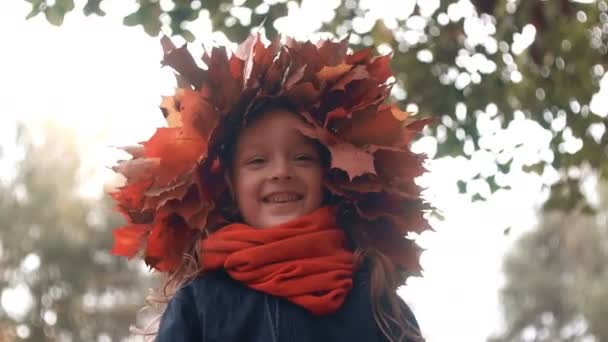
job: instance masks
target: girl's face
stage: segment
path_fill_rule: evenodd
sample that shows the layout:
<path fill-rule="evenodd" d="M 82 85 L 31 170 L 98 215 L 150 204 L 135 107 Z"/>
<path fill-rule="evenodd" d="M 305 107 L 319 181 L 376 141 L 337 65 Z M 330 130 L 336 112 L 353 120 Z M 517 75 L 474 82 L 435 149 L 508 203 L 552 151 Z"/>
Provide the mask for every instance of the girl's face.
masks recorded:
<path fill-rule="evenodd" d="M 314 211 L 321 206 L 323 198 L 323 167 L 318 149 L 309 138 L 305 137 L 296 129 L 296 125 L 302 125 L 303 121 L 295 114 L 283 109 L 274 109 L 263 114 L 242 130 L 237 140 L 232 163 L 232 169 L 228 180 L 242 217 L 246 224 L 258 228 L 264 228 L 283 223 Z"/>

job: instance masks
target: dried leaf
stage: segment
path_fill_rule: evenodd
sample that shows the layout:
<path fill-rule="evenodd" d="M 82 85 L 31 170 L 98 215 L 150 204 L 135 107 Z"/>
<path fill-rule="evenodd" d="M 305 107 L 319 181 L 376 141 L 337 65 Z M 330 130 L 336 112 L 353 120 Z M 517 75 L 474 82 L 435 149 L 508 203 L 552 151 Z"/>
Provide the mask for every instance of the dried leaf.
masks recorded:
<path fill-rule="evenodd" d="M 412 232 L 420 233 L 431 228 L 425 218 L 423 210 L 428 207 L 419 199 L 405 199 L 386 193 L 369 193 L 363 198 L 359 199 L 356 203 L 356 208 L 359 215 L 365 219 L 371 221 L 379 219 L 383 219 L 387 220 L 403 235 Z"/>
<path fill-rule="evenodd" d="M 112 233 L 114 238 L 114 245 L 110 253 L 119 256 L 124 256 L 130 259 L 141 249 L 145 242 L 145 239 L 151 227 L 147 224 L 129 224 L 129 225 L 114 229 Z"/>
<path fill-rule="evenodd" d="M 322 60 L 325 65 L 330 66 L 335 66 L 339 64 L 343 61 L 346 56 L 349 41 L 349 37 L 348 37 L 338 42 L 334 42 L 330 40 L 321 40 L 317 45 L 318 49 L 318 53 Z"/>
<path fill-rule="evenodd" d="M 336 121 L 340 119 L 347 119 L 351 116 L 351 112 L 342 107 L 339 107 L 327 113 L 326 118 L 324 122 L 324 126 L 329 126 L 329 122 Z"/>
<path fill-rule="evenodd" d="M 299 107 L 305 107 L 310 105 L 318 100 L 319 92 L 310 82 L 306 82 L 297 85 L 288 90 L 286 94 L 289 99 Z"/>
<path fill-rule="evenodd" d="M 368 64 L 372 53 L 373 49 L 372 47 L 368 47 L 353 53 L 346 56 L 345 61 L 345 63 L 354 65 L 355 64 Z"/>
<path fill-rule="evenodd" d="M 110 193 L 111 197 L 117 202 L 120 207 L 131 210 L 134 209 L 140 209 L 143 204 L 143 198 L 145 191 L 149 188 L 153 181 L 154 180 L 150 179 L 145 181 L 139 182 L 133 182 L 129 183 L 124 186 L 120 187 L 117 191 Z"/>
<path fill-rule="evenodd" d="M 283 82 L 283 88 L 287 90 L 291 89 L 297 82 L 301 81 L 304 75 L 307 66 L 303 65 L 296 67 L 292 65 L 288 68 L 286 73 L 283 75 L 285 75 L 285 79 Z"/>
<path fill-rule="evenodd" d="M 355 200 L 371 192 L 379 192 L 383 190 L 383 185 L 376 175 L 367 174 L 355 178 L 351 180 L 345 172 L 340 170 L 335 169 L 328 173 L 325 184 L 334 194 L 346 197 L 352 200 Z"/>
<path fill-rule="evenodd" d="M 165 213 L 161 213 L 155 221 L 147 241 L 145 253 L 145 260 L 147 264 L 162 272 L 167 272 L 174 271 L 181 263 L 183 254 L 192 242 L 192 238 L 195 236 L 196 232 L 188 227 L 185 221 L 177 215 L 169 215 Z"/>
<path fill-rule="evenodd" d="M 335 66 L 324 66 L 316 75 L 319 80 L 327 82 L 334 82 L 338 79 L 343 76 L 353 68 L 353 66 L 349 64 L 342 63 Z"/>
<path fill-rule="evenodd" d="M 337 130 L 338 134 L 346 140 L 356 145 L 370 144 L 384 146 L 395 146 L 402 143 L 403 132 L 402 123 L 408 117 L 409 113 L 400 111 L 395 105 L 389 106 L 371 106 L 359 111 L 354 112 L 347 118 L 337 119 L 332 122 L 332 126 Z"/>
<path fill-rule="evenodd" d="M 164 57 L 162 61 L 162 65 L 169 65 L 175 70 L 192 85 L 196 88 L 200 87 L 206 77 L 206 71 L 198 67 L 194 59 L 188 51 L 186 44 L 179 48 L 176 48 L 169 38 L 164 35 L 161 39 L 161 43 L 164 53 Z"/>
<path fill-rule="evenodd" d="M 242 90 L 240 78 L 240 72 L 238 76 L 233 74 L 231 63 L 228 59 L 226 49 L 215 47 L 212 50 L 208 65 L 208 71 L 207 80 L 209 83 L 213 102 L 218 109 L 222 112 L 228 111 L 232 105 L 236 102 L 241 91 Z"/>
<path fill-rule="evenodd" d="M 387 79 L 393 75 L 393 73 L 390 67 L 390 63 L 391 55 L 385 55 L 383 56 L 379 56 L 372 59 L 370 65 L 369 63 L 368 69 L 369 75 L 380 83 L 384 83 Z"/>
<path fill-rule="evenodd" d="M 372 244 L 393 261 L 397 267 L 407 271 L 412 274 L 419 274 L 422 270 L 419 260 L 423 250 L 413 241 L 404 237 L 403 235 L 387 226 L 377 225 L 372 228 L 367 230 L 369 238 Z"/>
<path fill-rule="evenodd" d="M 281 81 L 284 77 L 287 70 L 289 59 L 289 55 L 284 48 L 278 55 L 277 59 L 275 60 L 269 68 L 263 81 L 263 90 L 268 94 L 273 94 L 279 91 L 282 87 Z"/>
<path fill-rule="evenodd" d="M 370 76 L 368 71 L 365 66 L 359 65 L 354 67 L 337 82 L 331 89 L 332 91 L 339 90 L 344 91 L 347 85 L 352 82 L 358 80 L 362 80 L 366 79 Z"/>
<path fill-rule="evenodd" d="M 424 168 L 423 164 L 426 159 L 425 154 L 416 154 L 408 150 L 394 150 L 382 148 L 383 147 L 373 146 L 367 150 L 373 154 L 375 161 L 375 167 L 378 172 L 378 175 L 384 179 L 391 180 L 396 178 L 405 179 L 413 179 L 421 175 L 428 170 Z"/>
<path fill-rule="evenodd" d="M 331 155 L 331 168 L 336 168 L 345 171 L 350 180 L 356 177 L 366 174 L 376 174 L 375 170 L 373 156 L 365 151 L 347 142 L 342 140 L 316 124 L 314 128 L 307 125 L 302 125 L 297 128 L 303 134 L 307 136 L 320 141 L 323 145 L 327 147 Z"/>
<path fill-rule="evenodd" d="M 132 160 L 119 161 L 117 165 L 112 167 L 112 171 L 122 174 L 126 178 L 128 182 L 133 183 L 141 182 L 150 179 L 151 175 L 154 171 L 158 169 L 160 162 L 159 158 L 140 158 Z"/>
<path fill-rule="evenodd" d="M 158 210 L 166 204 L 167 202 L 175 200 L 180 200 L 184 198 L 190 187 L 194 186 L 190 180 L 186 180 L 178 183 L 172 186 L 164 187 L 152 187 L 148 189 L 145 193 L 146 198 L 142 209 L 147 209 Z"/>
<path fill-rule="evenodd" d="M 215 128 L 219 121 L 219 115 L 206 99 L 200 96 L 198 92 L 187 89 L 180 89 L 177 95 L 180 105 L 180 111 L 181 119 L 184 124 L 183 131 L 186 136 L 197 136 L 206 141 L 209 139 L 211 133 Z"/>
<path fill-rule="evenodd" d="M 206 142 L 198 136 L 186 135 L 181 128 L 159 128 L 153 136 L 144 145 L 146 158 L 160 158 L 159 170 L 155 177 L 155 186 L 164 186 L 175 180 L 180 175 L 193 169 L 197 164 L 201 158 L 202 153 L 207 149 Z"/>

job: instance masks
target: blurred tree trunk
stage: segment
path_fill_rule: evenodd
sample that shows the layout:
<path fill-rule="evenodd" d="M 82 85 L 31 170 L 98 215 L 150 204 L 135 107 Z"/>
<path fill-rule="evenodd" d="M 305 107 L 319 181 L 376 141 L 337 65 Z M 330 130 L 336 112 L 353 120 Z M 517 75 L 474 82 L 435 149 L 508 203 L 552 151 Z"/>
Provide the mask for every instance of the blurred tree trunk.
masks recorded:
<path fill-rule="evenodd" d="M 582 341 L 585 337 L 594 336 L 596 341 L 608 341 L 608 328 L 606 321 L 608 314 L 608 184 L 603 184 L 601 188 L 601 201 L 596 216 L 575 211 L 568 214 L 555 211 L 543 214 L 542 221 L 537 229 L 525 234 L 505 260 L 506 285 L 502 291 L 503 304 L 507 327 L 505 332 L 490 341 Z"/>
<path fill-rule="evenodd" d="M 143 297 L 151 279 L 144 277 L 139 263 L 130 263 L 108 254 L 112 238 L 111 229 L 121 224 L 121 218 L 111 213 L 110 201 L 81 198 L 78 194 L 78 188 L 86 175 L 82 175 L 76 143 L 68 132 L 47 127 L 43 136 L 36 136 L 37 145 L 24 129 L 16 145 L 24 151 L 23 159 L 15 165 L 15 178 L 0 186 L 0 220 L 2 253 L 0 253 L 0 292 L 7 296 L 14 287 L 24 286 L 31 295 L 32 303 L 21 315 L 14 313 L 15 307 L 0 307 L 0 336 L 4 335 L 3 340 L 23 340 L 16 337 L 18 330 L 25 341 L 51 341 L 66 338 L 76 341 L 94 341 L 105 335 L 116 341 L 129 336 L 129 326 L 135 323 L 137 309 L 143 305 Z M 17 306 L 28 298 L 17 298 Z"/>

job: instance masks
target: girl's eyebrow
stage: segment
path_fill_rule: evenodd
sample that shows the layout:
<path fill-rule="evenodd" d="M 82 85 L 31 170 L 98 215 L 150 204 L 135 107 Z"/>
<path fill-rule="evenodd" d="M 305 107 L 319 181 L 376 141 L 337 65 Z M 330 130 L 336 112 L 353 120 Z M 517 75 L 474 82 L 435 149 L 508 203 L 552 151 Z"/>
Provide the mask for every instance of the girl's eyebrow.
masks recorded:
<path fill-rule="evenodd" d="M 254 141 L 254 142 L 246 144 L 241 147 L 241 150 L 261 150 L 265 149 L 265 147 L 263 143 L 259 141 Z"/>

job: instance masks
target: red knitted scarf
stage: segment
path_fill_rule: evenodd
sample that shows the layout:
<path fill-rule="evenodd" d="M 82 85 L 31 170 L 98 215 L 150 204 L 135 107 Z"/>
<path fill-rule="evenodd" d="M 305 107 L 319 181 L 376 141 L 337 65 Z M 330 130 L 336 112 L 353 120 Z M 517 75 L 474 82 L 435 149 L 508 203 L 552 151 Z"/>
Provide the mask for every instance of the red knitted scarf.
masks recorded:
<path fill-rule="evenodd" d="M 334 209 L 330 207 L 321 207 L 312 213 L 276 226 L 262 229 L 251 227 L 245 224 L 236 223 L 225 226 L 201 242 L 202 258 L 202 265 L 206 270 L 225 269 L 232 278 L 245 284 L 253 289 L 286 299 L 309 310 L 313 314 L 322 315 L 334 312 L 341 306 L 347 294 L 352 287 L 353 255 L 346 247 L 346 238 L 344 232 L 336 226 Z"/>

